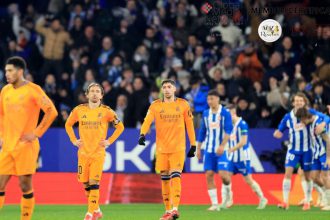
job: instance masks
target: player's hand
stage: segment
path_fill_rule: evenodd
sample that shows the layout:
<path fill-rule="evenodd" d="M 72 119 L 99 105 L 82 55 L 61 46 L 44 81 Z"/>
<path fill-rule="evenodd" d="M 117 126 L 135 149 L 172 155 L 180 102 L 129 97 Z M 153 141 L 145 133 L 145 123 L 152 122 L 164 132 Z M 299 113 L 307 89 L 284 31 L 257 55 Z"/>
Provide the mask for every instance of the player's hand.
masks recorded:
<path fill-rule="evenodd" d="M 187 155 L 187 157 L 189 157 L 190 158 L 195 156 L 196 148 L 196 146 L 191 146 L 191 147 Z"/>
<path fill-rule="evenodd" d="M 83 146 L 83 144 L 82 140 L 79 139 L 75 141 L 74 145 L 79 148 Z"/>
<path fill-rule="evenodd" d="M 106 148 L 110 146 L 110 142 L 107 140 L 101 140 L 99 144 L 101 147 L 105 147 Z"/>
<path fill-rule="evenodd" d="M 20 141 L 25 142 L 31 142 L 37 138 L 37 136 L 33 133 L 26 133 L 28 134 L 23 134 L 20 139 Z"/>
<path fill-rule="evenodd" d="M 276 130 L 273 135 L 275 138 L 281 139 L 283 137 L 283 133 L 278 130 Z"/>
<path fill-rule="evenodd" d="M 221 155 L 224 153 L 224 146 L 220 145 L 216 151 L 216 154 Z"/>
<path fill-rule="evenodd" d="M 145 135 L 143 134 L 141 134 L 138 141 L 139 145 L 145 145 Z"/>
<path fill-rule="evenodd" d="M 319 135 L 324 131 L 326 123 L 325 125 L 325 122 L 323 122 L 319 124 L 315 127 L 315 132 L 318 136 Z"/>
<path fill-rule="evenodd" d="M 330 168 L 330 157 L 327 157 L 325 165 L 326 167 Z"/>
<path fill-rule="evenodd" d="M 196 155 L 199 161 L 201 158 L 201 149 L 199 148 L 197 148 Z"/>

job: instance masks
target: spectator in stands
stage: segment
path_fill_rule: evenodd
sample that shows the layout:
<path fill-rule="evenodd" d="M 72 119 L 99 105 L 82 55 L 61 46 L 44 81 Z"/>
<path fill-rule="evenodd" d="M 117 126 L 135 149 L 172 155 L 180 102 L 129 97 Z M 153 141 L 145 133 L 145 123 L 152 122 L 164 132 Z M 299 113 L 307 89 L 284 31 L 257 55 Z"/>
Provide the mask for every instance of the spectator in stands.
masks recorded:
<path fill-rule="evenodd" d="M 128 114 L 129 114 L 127 110 L 128 102 L 127 96 L 123 94 L 121 94 L 117 97 L 116 102 L 116 107 L 114 108 L 118 118 L 120 120 L 125 124 L 128 124 L 127 119 Z"/>
<path fill-rule="evenodd" d="M 251 107 L 249 103 L 249 99 L 245 96 L 240 96 L 237 102 L 237 114 L 239 115 L 248 123 L 249 127 L 253 128 L 256 126 L 257 120 L 258 118 L 256 113 L 255 110 L 251 109 Z"/>
<path fill-rule="evenodd" d="M 117 100 L 118 95 L 119 97 L 120 90 L 116 88 L 114 88 L 112 84 L 109 81 L 105 80 L 101 82 L 104 89 L 104 92 L 103 101 L 105 105 L 109 106 L 113 109 L 115 109 Z"/>
<path fill-rule="evenodd" d="M 272 121 L 270 115 L 271 117 L 271 112 L 269 108 L 267 107 L 262 107 L 261 111 L 260 116 L 256 124 L 256 128 L 270 128 L 272 124 Z"/>
<path fill-rule="evenodd" d="M 106 75 L 105 75 L 101 78 L 108 80 L 112 85 L 113 83 L 114 87 L 118 87 L 120 86 L 122 70 L 123 68 L 122 58 L 119 56 L 115 56 L 112 61 L 112 65 L 110 66 L 108 71 Z"/>
<path fill-rule="evenodd" d="M 160 58 L 162 54 L 162 49 L 161 51 L 162 44 L 158 38 L 157 38 L 155 29 L 150 27 L 146 29 L 145 34 L 146 35 L 143 41 L 143 44 L 147 47 L 150 57 L 150 61 L 149 59 L 150 64 L 149 69 L 150 67 L 150 72 L 154 73 L 155 72 L 159 70 L 160 66 Z"/>
<path fill-rule="evenodd" d="M 53 74 L 48 74 L 45 79 L 44 87 L 43 88 L 46 94 L 54 101 L 56 101 L 57 89 L 56 84 L 56 80 Z"/>
<path fill-rule="evenodd" d="M 273 76 L 276 80 L 281 81 L 283 76 L 283 72 L 285 71 L 282 64 L 283 61 L 281 53 L 275 51 L 271 56 L 269 60 L 269 65 L 268 69 L 267 69 L 263 79 L 263 86 L 268 89 L 269 89 L 269 79 Z"/>
<path fill-rule="evenodd" d="M 233 70 L 233 75 L 232 79 L 228 81 L 227 86 L 227 93 L 228 97 L 232 100 L 233 98 L 238 96 L 241 94 L 249 94 L 252 90 L 252 84 L 250 80 L 242 75 L 242 69 L 240 66 L 236 65 Z"/>
<path fill-rule="evenodd" d="M 95 56 L 96 60 L 94 61 L 96 70 L 98 71 L 100 75 L 105 76 L 107 73 L 108 75 L 109 67 L 112 63 L 112 59 L 116 56 L 116 52 L 115 49 L 112 44 L 112 38 L 109 36 L 105 36 L 102 40 L 102 48 Z"/>

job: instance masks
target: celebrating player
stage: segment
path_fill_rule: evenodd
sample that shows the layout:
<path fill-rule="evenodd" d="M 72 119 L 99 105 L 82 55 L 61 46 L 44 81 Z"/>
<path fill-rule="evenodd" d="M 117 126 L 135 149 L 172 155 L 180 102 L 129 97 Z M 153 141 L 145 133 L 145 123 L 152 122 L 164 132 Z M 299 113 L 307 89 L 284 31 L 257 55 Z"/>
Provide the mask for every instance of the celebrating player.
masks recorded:
<path fill-rule="evenodd" d="M 5 188 L 11 176 L 18 176 L 19 184 L 23 194 L 21 201 L 21 220 L 31 220 L 35 203 L 32 182 L 32 176 L 36 170 L 37 160 L 40 148 L 38 139 L 43 135 L 52 123 L 58 114 L 52 102 L 49 98 L 39 86 L 31 82 L 25 80 L 24 75 L 26 68 L 26 64 L 23 58 L 19 57 L 12 57 L 7 60 L 5 68 L 5 73 L 8 84 L 2 90 L 0 96 L 0 146 L 2 149 L 0 153 L 0 209 L 3 207 L 5 198 Z M 40 112 L 40 108 L 45 114 L 37 127 Z"/>
<path fill-rule="evenodd" d="M 78 148 L 78 181 L 83 183 L 88 201 L 88 211 L 85 216 L 85 220 L 96 220 L 102 217 L 102 213 L 99 207 L 99 182 L 101 179 L 105 157 L 105 149 L 111 145 L 120 135 L 124 129 L 123 122 L 119 121 L 114 111 L 109 107 L 100 103 L 104 94 L 103 87 L 96 83 L 91 83 L 86 90 L 86 95 L 88 99 L 88 104 L 82 104 L 73 109 L 65 125 L 66 131 L 68 134 L 72 143 Z M 110 138 L 106 139 L 107 135 L 109 122 L 116 128 Z M 74 131 L 72 127 L 76 122 L 79 122 L 79 139 L 76 138 Z"/>
<path fill-rule="evenodd" d="M 234 174 L 238 173 L 242 174 L 246 182 L 257 195 L 259 198 L 259 204 L 257 209 L 264 209 L 269 201 L 265 197 L 258 183 L 252 178 L 250 160 L 251 160 L 249 144 L 248 131 L 248 125 L 242 118 L 237 115 L 236 108 L 232 107 L 230 111 L 233 123 L 233 129 L 231 134 L 229 147 L 230 147 L 228 151 L 229 155 L 229 160 L 230 162 L 228 168 L 231 177 Z"/>
<path fill-rule="evenodd" d="M 206 173 L 208 192 L 212 205 L 208 210 L 211 211 L 219 210 L 217 194 L 217 191 L 214 179 L 214 174 L 219 172 L 222 180 L 222 202 L 221 207 L 225 208 L 232 205 L 232 197 L 230 176 L 228 172 L 228 160 L 225 148 L 228 143 L 232 129 L 232 121 L 230 113 L 227 109 L 220 104 L 220 99 L 216 90 L 212 90 L 208 92 L 207 101 L 210 108 L 204 111 L 199 133 L 198 138 L 197 157 L 201 159 L 201 147 L 203 142 L 206 141 L 206 143 L 204 158 L 204 170 Z"/>
<path fill-rule="evenodd" d="M 301 167 L 304 171 L 307 185 L 306 190 L 304 190 L 305 198 L 305 202 L 303 206 L 303 210 L 310 210 L 310 202 L 313 185 L 310 175 L 311 167 L 313 156 L 311 142 L 306 126 L 300 122 L 297 118 L 295 114 L 298 109 L 302 107 L 306 107 L 308 104 L 308 100 L 304 93 L 299 92 L 293 96 L 293 110 L 285 115 L 274 134 L 274 138 L 282 138 L 284 130 L 288 128 L 289 130 L 289 144 L 287 153 L 286 157 L 285 168 L 285 174 L 283 182 L 283 202 L 277 206 L 280 208 L 287 209 L 289 208 L 289 195 L 291 188 L 291 180 L 294 169 L 299 162 Z M 324 129 L 325 124 L 324 122 L 316 127 L 316 132 L 319 133 Z M 320 115 L 320 117 L 324 117 L 324 115 L 318 112 L 313 109 L 309 109 L 310 114 Z"/>
<path fill-rule="evenodd" d="M 179 218 L 179 214 L 178 210 L 181 194 L 181 173 L 183 169 L 185 158 L 186 139 L 185 134 L 186 128 L 188 134 L 191 147 L 186 157 L 194 157 L 196 149 L 195 142 L 195 133 L 193 123 L 193 117 L 188 103 L 186 100 L 175 97 L 176 85 L 174 81 L 167 79 L 162 82 L 162 91 L 164 95 L 163 99 L 159 99 L 153 102 L 150 106 L 141 128 L 140 136 L 138 141 L 140 145 L 145 145 L 145 136 L 149 129 L 153 121 L 155 121 L 156 139 L 156 170 L 160 171 L 162 183 L 162 195 L 166 210 L 165 214 L 159 220 L 170 220 Z"/>
<path fill-rule="evenodd" d="M 322 210 L 326 210 L 326 211 L 330 210 L 330 167 L 330 140 L 328 127 L 326 127 L 322 133 L 318 135 L 315 131 L 317 125 L 321 124 L 324 120 L 322 118 L 316 115 L 312 115 L 306 108 L 299 108 L 296 113 L 296 117 L 303 123 L 308 127 L 309 134 L 312 138 L 314 150 L 312 169 L 312 179 L 315 181 L 319 181 L 323 182 L 325 189 L 325 198 L 321 205 Z"/>

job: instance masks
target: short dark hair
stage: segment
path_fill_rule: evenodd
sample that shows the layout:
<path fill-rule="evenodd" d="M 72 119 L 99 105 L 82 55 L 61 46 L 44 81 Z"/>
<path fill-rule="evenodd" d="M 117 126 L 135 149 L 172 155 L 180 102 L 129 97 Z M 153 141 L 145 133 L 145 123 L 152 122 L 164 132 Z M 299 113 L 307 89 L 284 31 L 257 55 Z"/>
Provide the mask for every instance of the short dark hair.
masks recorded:
<path fill-rule="evenodd" d="M 210 90 L 207 95 L 208 96 L 215 96 L 220 97 L 219 93 L 215 90 Z"/>
<path fill-rule="evenodd" d="M 86 96 L 88 94 L 91 87 L 98 86 L 101 90 L 102 95 L 104 95 L 105 91 L 104 93 L 104 88 L 98 83 L 91 83 L 90 85 L 89 83 L 88 89 L 87 87 L 85 94 L 86 92 Z"/>
<path fill-rule="evenodd" d="M 23 71 L 25 71 L 27 67 L 25 60 L 21 57 L 17 56 L 13 56 L 13 57 L 8 58 L 6 62 L 6 65 L 12 65 L 16 68 L 19 69 L 23 69 Z"/>
<path fill-rule="evenodd" d="M 297 114 L 295 114 L 298 120 L 305 119 L 309 119 L 313 116 L 308 110 L 306 107 L 301 107 L 303 108 L 299 108 L 296 113 Z"/>
<path fill-rule="evenodd" d="M 168 79 L 166 79 L 162 81 L 161 85 L 163 86 L 164 84 L 169 83 L 173 85 L 174 86 L 176 86 L 176 84 L 174 80 Z"/>

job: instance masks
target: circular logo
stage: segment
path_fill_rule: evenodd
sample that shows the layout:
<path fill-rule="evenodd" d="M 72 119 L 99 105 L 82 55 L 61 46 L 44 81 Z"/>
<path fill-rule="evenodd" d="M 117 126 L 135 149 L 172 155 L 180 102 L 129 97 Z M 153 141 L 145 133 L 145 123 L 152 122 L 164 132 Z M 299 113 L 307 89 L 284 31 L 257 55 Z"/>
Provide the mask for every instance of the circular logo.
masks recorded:
<path fill-rule="evenodd" d="M 258 32 L 259 36 L 263 41 L 268 42 L 274 42 L 280 38 L 282 34 L 282 28 L 280 24 L 276 20 L 270 19 L 268 19 L 261 22 L 258 28 Z"/>

